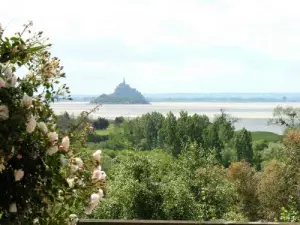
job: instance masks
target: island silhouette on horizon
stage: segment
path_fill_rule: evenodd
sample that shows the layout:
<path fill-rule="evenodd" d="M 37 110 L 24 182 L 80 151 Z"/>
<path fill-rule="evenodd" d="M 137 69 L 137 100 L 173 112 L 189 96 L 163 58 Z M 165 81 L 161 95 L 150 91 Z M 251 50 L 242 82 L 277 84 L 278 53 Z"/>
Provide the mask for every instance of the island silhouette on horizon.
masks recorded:
<path fill-rule="evenodd" d="M 91 99 L 91 103 L 102 104 L 150 104 L 146 99 L 139 91 L 134 88 L 130 87 L 130 85 L 126 84 L 125 79 L 126 78 L 124 78 L 122 83 L 118 84 L 113 93 L 109 94 L 102 94 L 96 98 L 92 100 Z"/>

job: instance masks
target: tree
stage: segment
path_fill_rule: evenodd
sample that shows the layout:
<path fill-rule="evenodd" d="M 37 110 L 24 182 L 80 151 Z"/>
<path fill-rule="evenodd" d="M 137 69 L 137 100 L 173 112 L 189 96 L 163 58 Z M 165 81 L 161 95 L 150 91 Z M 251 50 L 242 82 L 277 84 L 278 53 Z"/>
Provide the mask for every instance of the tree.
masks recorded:
<path fill-rule="evenodd" d="M 185 111 L 181 111 L 177 120 L 177 129 L 178 136 L 180 140 L 181 149 L 182 148 L 184 148 L 188 143 L 191 139 L 191 133 L 190 118 L 187 112 Z"/>
<path fill-rule="evenodd" d="M 191 140 L 194 141 L 199 145 L 203 145 L 203 138 L 204 132 L 209 125 L 210 123 L 209 119 L 206 115 L 202 115 L 194 114 L 192 117 L 191 115 L 189 119 L 190 121 L 190 132 Z"/>
<path fill-rule="evenodd" d="M 216 116 L 213 122 L 208 125 L 203 135 L 204 145 L 207 148 L 214 149 L 216 154 L 217 159 L 221 162 L 223 160 L 225 164 L 224 165 L 228 164 L 224 160 L 224 156 L 227 155 L 228 157 L 230 146 L 228 146 L 232 139 L 234 135 L 234 124 L 237 120 L 233 118 L 228 115 L 222 110 L 221 111 L 221 115 Z M 224 152 L 225 150 L 226 148 L 226 153 Z"/>
<path fill-rule="evenodd" d="M 116 125 L 120 125 L 121 124 L 125 121 L 124 117 L 120 116 L 122 117 L 116 117 L 114 121 Z"/>
<path fill-rule="evenodd" d="M 262 163 L 263 159 L 264 150 L 268 147 L 268 142 L 265 140 L 258 140 L 260 141 L 255 141 L 253 144 L 253 166 L 254 164 L 257 170 L 261 170 Z"/>
<path fill-rule="evenodd" d="M 270 142 L 266 148 L 264 150 L 260 152 L 261 154 L 262 163 L 263 165 L 273 160 L 275 160 L 279 162 L 283 162 L 285 161 L 287 156 L 287 152 L 285 151 L 285 147 L 283 143 L 276 143 Z"/>
<path fill-rule="evenodd" d="M 178 138 L 177 127 L 177 121 L 175 115 L 171 112 L 169 112 L 166 117 L 164 121 L 162 129 L 159 131 L 159 135 L 160 141 L 164 143 L 166 147 L 170 152 L 172 155 L 176 156 L 180 154 L 180 143 Z"/>
<path fill-rule="evenodd" d="M 237 202 L 238 198 L 234 184 L 230 181 L 226 175 L 226 170 L 222 166 L 216 165 L 207 165 L 197 169 L 195 178 L 192 181 L 192 190 L 199 205 L 200 205 L 199 216 L 198 216 L 201 221 L 208 221 L 216 219 L 220 219 L 233 208 L 233 205 Z"/>
<path fill-rule="evenodd" d="M 124 151 L 118 155 L 119 163 L 113 167 L 110 174 L 111 184 L 108 188 L 108 198 L 100 206 L 94 214 L 96 218 L 121 219 L 149 219 L 164 220 L 171 219 L 192 220 L 196 218 L 197 207 L 193 195 L 190 191 L 184 171 L 179 169 L 180 167 L 176 162 L 173 157 L 163 152 L 155 151 L 132 152 Z"/>
<path fill-rule="evenodd" d="M 97 118 L 97 119 L 93 121 L 93 127 L 96 129 L 104 130 L 107 129 L 109 125 L 109 121 L 107 119 L 101 117 Z"/>
<path fill-rule="evenodd" d="M 255 221 L 258 216 L 258 212 L 259 212 L 258 208 L 257 185 L 259 180 L 256 175 L 255 171 L 248 162 L 242 161 L 244 162 L 236 162 L 231 164 L 228 170 L 228 174 L 229 178 L 235 183 L 236 189 L 239 196 L 240 203 L 239 205 L 243 213 L 247 216 L 250 221 Z"/>
<path fill-rule="evenodd" d="M 159 144 L 158 134 L 160 129 L 162 128 L 164 120 L 164 116 L 162 114 L 155 112 L 150 113 L 152 114 L 148 113 L 146 114 L 141 117 L 141 121 L 143 130 L 143 134 L 145 141 L 145 150 L 150 150 L 161 146 L 160 142 Z"/>
<path fill-rule="evenodd" d="M 225 113 L 225 111 L 221 109 L 221 111 L 220 109 L 221 115 L 216 116 L 215 120 L 214 118 L 214 123 L 218 130 L 218 134 L 219 138 L 223 143 L 223 145 L 224 145 L 230 142 L 231 139 L 233 138 L 235 129 L 234 125 L 237 121 L 237 119 L 229 116 L 229 115 Z"/>
<path fill-rule="evenodd" d="M 299 108 L 287 107 L 277 106 L 273 111 L 273 118 L 271 118 L 268 122 L 268 124 L 274 124 L 282 126 L 286 128 L 286 129 L 295 128 L 299 128 L 300 122 L 300 110 Z"/>
<path fill-rule="evenodd" d="M 244 127 L 242 130 L 238 131 L 234 134 L 233 143 L 233 147 L 235 148 L 237 155 L 237 159 L 240 161 L 245 160 L 250 163 L 252 163 L 253 159 L 253 154 L 252 141 L 251 132 L 247 131 Z"/>
<path fill-rule="evenodd" d="M 284 174 L 284 169 L 283 171 L 284 164 L 281 163 L 275 160 L 271 160 L 265 167 L 261 175 L 260 181 L 258 187 L 258 197 L 261 204 L 262 214 L 264 218 L 270 221 L 278 221 L 280 218 L 281 208 L 286 205 L 288 198 L 285 191 L 286 189 L 286 185 L 284 179 L 283 180 Z"/>
<path fill-rule="evenodd" d="M 205 130 L 203 135 L 204 145 L 207 150 L 213 149 L 217 158 L 220 163 L 221 161 L 221 157 L 222 157 L 221 153 L 223 148 L 224 148 L 223 142 L 220 140 L 218 131 L 218 127 L 215 123 L 211 123 Z"/>

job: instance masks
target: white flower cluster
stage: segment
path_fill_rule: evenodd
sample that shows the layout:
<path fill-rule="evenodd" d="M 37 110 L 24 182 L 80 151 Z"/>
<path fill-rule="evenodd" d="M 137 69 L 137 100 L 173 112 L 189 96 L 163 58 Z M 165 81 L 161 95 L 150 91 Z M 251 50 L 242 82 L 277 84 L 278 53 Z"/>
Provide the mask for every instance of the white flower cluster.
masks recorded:
<path fill-rule="evenodd" d="M 50 59 L 50 53 L 43 50 L 47 45 L 42 45 L 41 51 L 38 47 L 30 48 L 30 57 L 25 57 L 27 53 L 27 49 L 24 41 L 15 42 L 12 37 L 13 46 L 11 50 L 14 61 L 9 59 L 6 63 L 0 63 L 0 92 L 4 94 L 4 98 L 0 100 L 0 124 L 9 127 L 11 122 L 14 126 L 15 119 L 19 119 L 17 129 L 11 129 L 15 132 L 21 132 L 13 137 L 8 132 L 7 145 L 2 150 L 0 147 L 0 170 L 1 176 L 9 173 L 15 185 L 28 188 L 26 182 L 37 176 L 38 189 L 43 188 L 45 179 L 37 173 L 26 169 L 27 164 L 34 163 L 27 159 L 20 163 L 14 163 L 15 158 L 20 159 L 25 158 L 29 156 L 35 159 L 41 156 L 37 166 L 44 165 L 47 169 L 51 169 L 51 163 L 56 165 L 56 159 L 60 159 L 61 167 L 52 171 L 59 174 L 60 179 L 56 181 L 60 182 L 62 176 L 67 181 L 63 186 L 68 185 L 67 192 L 71 191 L 76 198 L 81 196 L 76 188 L 90 188 L 87 182 L 92 181 L 92 187 L 97 189 L 89 192 L 90 200 L 86 209 L 86 214 L 91 214 L 104 196 L 103 190 L 100 188 L 105 184 L 106 174 L 102 169 L 100 163 L 102 155 L 102 150 L 97 150 L 90 156 L 94 162 L 94 166 L 88 175 L 84 170 L 85 163 L 70 147 L 70 139 L 67 135 L 60 137 L 56 131 L 52 121 L 53 112 L 49 110 L 50 104 L 56 94 L 60 96 L 69 93 L 69 89 L 64 85 L 61 89 L 57 89 L 51 85 L 61 83 L 57 80 L 65 75 L 61 72 L 63 68 L 60 64 L 60 60 L 55 57 Z M 8 204 L 10 213 L 17 213 L 28 202 L 25 198 L 19 202 L 11 195 L 11 200 Z M 16 72 L 18 68 L 31 68 L 26 76 L 17 77 Z M 65 198 L 63 190 L 58 196 L 64 206 L 72 202 L 72 198 L 69 203 L 69 197 Z M 78 220 L 76 214 L 71 214 L 69 218 L 70 224 L 75 225 Z M 43 202 L 48 204 L 49 200 L 47 192 L 43 197 Z M 32 217 L 33 224 L 40 224 L 39 218 Z M 0 38 L 4 31 L 0 23 Z M 13 100 L 13 104 L 5 99 L 8 98 Z M 72 139 L 74 134 L 69 134 Z M 94 127 L 89 127 L 90 131 Z M 33 212 L 30 208 L 28 212 Z M 52 184 L 57 186 L 56 182 Z M 55 173 L 53 178 L 56 179 Z M 13 98 L 9 94 L 14 95 Z"/>
<path fill-rule="evenodd" d="M 93 159 L 96 163 L 96 166 L 93 171 L 92 176 L 92 180 L 93 182 L 104 181 L 106 180 L 106 173 L 101 169 L 100 162 L 101 158 L 103 154 L 101 150 L 96 150 L 92 155 Z M 86 211 L 87 214 L 91 214 L 92 212 L 97 206 L 103 197 L 104 195 L 103 190 L 100 188 L 97 193 L 95 193 L 91 194 L 89 203 L 87 208 Z M 83 169 L 83 162 L 81 158 L 77 157 L 72 160 L 72 163 L 68 166 L 70 166 L 70 171 L 73 175 L 78 171 L 82 171 Z M 82 179 L 80 179 L 76 176 L 71 177 L 66 179 L 67 182 L 70 188 L 73 188 L 76 184 L 80 186 L 84 187 L 85 185 Z"/>
<path fill-rule="evenodd" d="M 13 72 L 12 70 L 12 66 L 8 64 L 0 64 L 0 88 L 7 87 L 14 87 L 16 86 L 17 78 Z"/>
<path fill-rule="evenodd" d="M 99 189 L 98 193 L 93 193 L 90 197 L 90 201 L 88 206 L 86 210 L 86 214 L 88 214 L 88 215 L 92 213 L 92 211 L 96 208 L 100 201 L 103 197 L 104 196 L 103 191 L 102 189 Z"/>

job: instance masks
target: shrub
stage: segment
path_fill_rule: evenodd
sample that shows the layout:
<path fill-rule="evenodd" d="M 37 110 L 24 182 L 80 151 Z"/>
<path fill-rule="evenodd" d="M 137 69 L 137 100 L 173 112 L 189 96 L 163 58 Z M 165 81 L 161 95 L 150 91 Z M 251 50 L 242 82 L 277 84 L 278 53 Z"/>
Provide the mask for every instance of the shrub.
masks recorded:
<path fill-rule="evenodd" d="M 115 120 L 114 120 L 116 125 L 120 125 L 121 124 L 125 121 L 124 117 L 120 116 L 122 117 L 116 117 Z"/>
<path fill-rule="evenodd" d="M 107 119 L 100 117 L 99 118 L 93 121 L 92 124 L 93 122 L 93 126 L 95 129 L 99 129 L 102 130 L 107 129 L 109 125 L 109 121 Z"/>
<path fill-rule="evenodd" d="M 57 57 L 51 57 L 49 50 L 50 44 L 44 43 L 48 41 L 42 37 L 42 31 L 32 35 L 30 31 L 31 23 L 24 27 L 23 32 L 11 37 L 4 37 L 0 26 L 0 169 L 0 214 L 3 219 L 11 220 L 12 224 L 65 224 L 70 213 L 75 213 L 81 216 L 87 208 L 87 214 L 95 207 L 103 196 L 103 192 L 101 188 L 105 187 L 105 174 L 99 167 L 100 151 L 95 152 L 93 161 L 90 156 L 78 151 L 78 146 L 85 143 L 85 135 L 90 126 L 87 122 L 88 112 L 83 112 L 78 123 L 67 133 L 62 134 L 56 127 L 56 117 L 50 106 L 55 100 L 70 98 L 69 89 L 66 85 L 61 83 L 61 78 L 65 78 L 60 61 Z M 18 70 L 22 71 L 27 70 L 27 74 L 18 77 L 14 74 Z M 88 203 L 89 195 L 93 192 L 91 199 Z M 76 215 L 71 215 L 72 219 L 76 220 Z M 83 165 L 82 157 L 87 159 Z M 93 169 L 93 178 L 91 172 L 88 168 Z"/>

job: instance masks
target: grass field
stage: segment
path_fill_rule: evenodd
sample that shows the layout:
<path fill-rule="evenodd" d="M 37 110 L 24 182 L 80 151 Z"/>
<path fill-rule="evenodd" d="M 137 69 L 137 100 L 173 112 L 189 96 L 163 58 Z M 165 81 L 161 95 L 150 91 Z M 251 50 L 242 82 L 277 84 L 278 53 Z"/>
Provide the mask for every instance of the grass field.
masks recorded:
<path fill-rule="evenodd" d="M 114 129 L 114 125 L 112 124 L 110 124 L 108 128 L 104 130 L 97 130 L 96 131 L 95 130 L 96 134 L 101 135 L 109 135 L 112 130 Z"/>
<path fill-rule="evenodd" d="M 269 142 L 274 142 L 282 140 L 282 135 L 277 134 L 275 133 L 263 131 L 254 131 L 256 132 L 251 132 L 252 136 L 252 140 L 254 141 L 265 140 Z"/>

